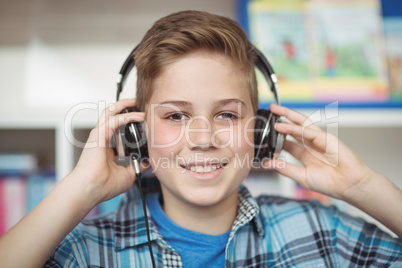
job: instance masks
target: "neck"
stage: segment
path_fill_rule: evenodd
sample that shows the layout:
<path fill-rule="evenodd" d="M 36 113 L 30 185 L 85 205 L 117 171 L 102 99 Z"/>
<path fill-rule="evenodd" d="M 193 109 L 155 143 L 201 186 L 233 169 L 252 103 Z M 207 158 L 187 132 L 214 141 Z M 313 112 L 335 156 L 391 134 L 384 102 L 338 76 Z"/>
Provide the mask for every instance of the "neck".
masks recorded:
<path fill-rule="evenodd" d="M 174 198 L 164 198 L 164 203 L 162 207 L 167 216 L 178 225 L 192 231 L 212 235 L 219 235 L 224 233 L 231 229 L 233 223 L 237 215 L 237 200 L 238 192 L 234 191 L 233 193 L 217 204 L 209 206 L 198 206 L 184 202 Z M 162 187 L 163 196 L 169 195 L 168 191 L 164 191 Z"/>

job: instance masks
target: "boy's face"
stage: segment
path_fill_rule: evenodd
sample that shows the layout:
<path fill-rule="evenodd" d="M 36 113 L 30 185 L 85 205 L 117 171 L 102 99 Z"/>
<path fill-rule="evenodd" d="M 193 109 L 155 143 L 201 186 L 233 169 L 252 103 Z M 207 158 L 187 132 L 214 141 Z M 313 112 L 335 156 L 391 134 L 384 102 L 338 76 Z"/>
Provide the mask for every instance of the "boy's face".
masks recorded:
<path fill-rule="evenodd" d="M 153 93 L 147 106 L 147 128 L 148 146 L 151 165 L 161 184 L 165 203 L 182 202 L 194 206 L 207 206 L 216 205 L 231 196 L 237 196 L 237 188 L 250 171 L 254 150 L 253 141 L 254 117 L 250 94 L 241 72 L 227 59 L 220 55 L 197 52 L 180 59 L 168 67 L 154 82 Z"/>

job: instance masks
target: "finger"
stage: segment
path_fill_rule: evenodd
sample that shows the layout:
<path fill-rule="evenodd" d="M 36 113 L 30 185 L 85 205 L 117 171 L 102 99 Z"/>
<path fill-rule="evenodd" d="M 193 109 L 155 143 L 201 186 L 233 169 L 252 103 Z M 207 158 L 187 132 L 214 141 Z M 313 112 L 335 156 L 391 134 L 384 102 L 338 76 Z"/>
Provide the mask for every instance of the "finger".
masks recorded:
<path fill-rule="evenodd" d="M 270 111 L 273 113 L 283 117 L 295 124 L 300 126 L 309 127 L 315 129 L 319 129 L 319 127 L 314 124 L 309 118 L 295 111 L 282 106 L 280 106 L 276 104 L 271 104 L 270 107 Z"/>
<path fill-rule="evenodd" d="M 136 100 L 134 99 L 122 99 L 115 103 L 111 104 L 106 108 L 103 110 L 99 119 L 99 123 L 104 123 L 110 116 L 114 116 L 121 113 L 124 109 L 135 106 L 136 102 Z"/>
<path fill-rule="evenodd" d="M 131 113 L 127 113 L 121 114 L 114 116 L 110 116 L 108 120 L 105 122 L 97 126 L 97 128 L 95 128 L 99 130 L 99 140 L 109 141 L 112 136 L 114 132 L 119 126 L 127 124 L 131 122 L 139 122 L 144 121 L 145 117 L 145 113 L 143 112 L 133 112 Z"/>
<path fill-rule="evenodd" d="M 338 163 L 339 155 L 339 147 L 340 141 L 334 136 L 322 131 L 315 131 L 310 129 L 306 129 L 301 137 L 295 137 L 299 144 L 293 143 L 289 140 L 286 141 L 284 145 L 284 149 L 301 161 L 303 164 L 307 165 L 312 162 L 310 161 L 315 159 L 319 160 L 324 163 L 335 167 Z M 296 126 L 290 126 L 293 128 L 299 128 Z"/>
<path fill-rule="evenodd" d="M 129 112 L 131 113 L 127 113 L 119 114 L 115 116 L 111 116 L 107 122 L 108 126 L 113 128 L 114 129 L 122 125 L 127 124 L 131 122 L 140 122 L 145 120 L 145 112 Z"/>
<path fill-rule="evenodd" d="M 272 159 L 264 163 L 263 167 L 266 169 L 273 169 L 275 170 L 282 175 L 290 178 L 302 185 L 305 186 L 306 184 L 305 168 L 304 167 L 300 167 L 285 161 L 278 158 L 276 159 Z"/>
<path fill-rule="evenodd" d="M 298 143 L 292 142 L 294 141 L 287 140 L 284 145 L 283 150 L 284 150 L 288 152 L 293 156 L 298 159 L 301 160 L 305 151 L 305 149 Z"/>
<path fill-rule="evenodd" d="M 297 159 L 304 165 L 307 166 L 311 163 L 311 159 L 316 159 L 326 163 L 330 161 L 326 159 L 326 153 L 321 151 L 315 150 L 305 145 L 306 144 L 302 145 L 301 144 L 290 141 L 286 141 L 285 145 L 284 146 L 284 150 L 288 152 Z"/>
<path fill-rule="evenodd" d="M 302 127 L 297 125 L 293 125 L 286 123 L 276 123 L 275 128 L 278 132 L 283 134 L 290 135 L 303 145 L 307 145 L 312 147 L 317 150 L 321 151 L 325 151 L 326 147 L 326 138 L 327 136 L 325 132 L 320 129 L 315 129 Z"/>
<path fill-rule="evenodd" d="M 130 165 L 129 165 L 126 167 L 125 167 L 130 176 L 130 178 L 134 178 L 133 183 L 134 183 L 137 178 L 135 173 L 134 168 L 131 163 Z"/>

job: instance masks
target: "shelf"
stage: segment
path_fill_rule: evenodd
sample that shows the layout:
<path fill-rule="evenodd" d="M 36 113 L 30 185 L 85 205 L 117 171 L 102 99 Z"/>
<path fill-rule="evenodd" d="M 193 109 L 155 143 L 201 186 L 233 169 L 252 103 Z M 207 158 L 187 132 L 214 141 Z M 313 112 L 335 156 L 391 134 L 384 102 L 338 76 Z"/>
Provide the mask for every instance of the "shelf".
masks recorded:
<path fill-rule="evenodd" d="M 319 125 L 324 125 L 327 123 L 338 123 L 340 127 L 358 127 L 356 128 L 365 127 L 402 127 L 402 109 L 339 109 L 338 112 L 336 111 L 327 112 L 323 109 L 295 109 L 299 112 L 309 117 L 311 116 L 311 119 Z"/>
<path fill-rule="evenodd" d="M 56 154 L 55 132 L 55 128 L 41 129 L 0 129 L 0 135 L 1 139 L 0 144 L 0 153 L 31 154 L 35 156 L 39 170 L 51 170 L 55 168 L 55 152 Z"/>

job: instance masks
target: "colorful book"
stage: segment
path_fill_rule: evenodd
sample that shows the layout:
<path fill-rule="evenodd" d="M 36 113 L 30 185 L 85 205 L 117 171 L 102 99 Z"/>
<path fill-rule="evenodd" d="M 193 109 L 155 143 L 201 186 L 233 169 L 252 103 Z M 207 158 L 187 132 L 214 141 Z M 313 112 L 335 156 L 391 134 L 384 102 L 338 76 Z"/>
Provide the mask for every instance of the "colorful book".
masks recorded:
<path fill-rule="evenodd" d="M 4 192 L 3 200 L 3 204 L 5 208 L 5 224 L 6 230 L 11 229 L 18 221 L 24 217 L 26 210 L 26 183 L 25 178 L 20 176 L 15 175 L 13 176 L 8 176 L 4 177 L 3 182 L 3 194 Z"/>
<path fill-rule="evenodd" d="M 22 173 L 31 171 L 37 169 L 37 159 L 35 155 L 22 153 L 0 153 L 0 173 Z"/>
<path fill-rule="evenodd" d="M 374 103 L 379 104 L 388 102 L 390 98 L 386 64 L 384 59 L 383 32 L 379 0 L 311 0 L 307 1 L 295 0 L 255 0 L 248 3 L 248 14 L 251 40 L 261 49 L 271 62 L 279 80 L 281 98 L 284 102 L 309 103 L 331 103 L 339 100 L 342 104 L 353 103 Z M 262 83 L 260 88 L 262 102 L 269 102 L 269 90 L 265 89 L 266 85 Z"/>
<path fill-rule="evenodd" d="M 398 17 L 385 18 L 384 21 L 385 50 L 387 64 L 389 73 L 388 77 L 390 85 L 390 93 L 393 100 L 397 100 L 402 101 L 402 33 L 402 18 Z"/>

